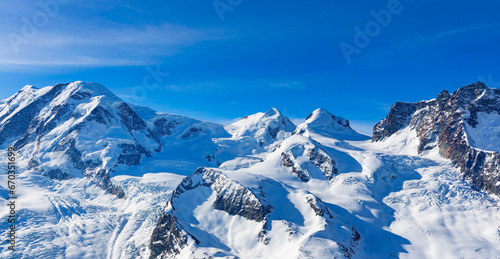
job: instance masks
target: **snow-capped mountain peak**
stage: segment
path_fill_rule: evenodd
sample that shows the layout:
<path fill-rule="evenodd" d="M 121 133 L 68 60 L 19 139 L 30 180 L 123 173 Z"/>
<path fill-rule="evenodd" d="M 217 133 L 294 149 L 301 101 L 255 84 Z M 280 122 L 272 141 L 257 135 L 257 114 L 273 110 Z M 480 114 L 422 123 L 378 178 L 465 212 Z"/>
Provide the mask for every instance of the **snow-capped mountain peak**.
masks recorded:
<path fill-rule="evenodd" d="M 400 136 L 404 144 L 412 142 L 414 146 L 414 152 L 420 153 L 428 153 L 436 149 L 444 157 L 455 163 L 461 170 L 464 178 L 473 183 L 478 188 L 493 193 L 500 194 L 500 186 L 497 182 L 500 178 L 500 156 L 498 152 L 500 143 L 500 90 L 487 87 L 482 81 L 462 87 L 451 94 L 444 90 L 436 99 L 414 103 L 407 103 L 399 102 L 392 106 L 388 116 L 377 124 L 374 129 L 373 140 L 389 142 Z M 406 136 L 403 132 L 410 133 Z"/>
<path fill-rule="evenodd" d="M 251 115 L 229 126 L 205 122 L 179 115 L 171 115 L 123 102 L 103 86 L 95 83 L 73 82 L 38 89 L 28 85 L 13 96 L 0 102 L 0 151 L 7 158 L 7 147 L 15 146 L 17 150 L 16 166 L 19 170 L 17 177 L 23 188 L 18 188 L 21 221 L 16 229 L 20 240 L 18 254 L 13 254 L 4 245 L 0 250 L 0 258 L 22 256 L 33 258 L 368 258 L 453 258 L 459 256 L 470 258 L 495 258 L 499 253 L 500 227 L 500 199 L 477 189 L 499 195 L 500 91 L 480 84 L 467 86 L 454 93 L 443 91 L 436 99 L 417 103 L 396 103 L 386 118 L 375 127 L 374 141 L 362 141 L 369 138 L 353 131 L 348 120 L 318 108 L 298 127 L 276 109 Z M 5 181 L 0 187 L 0 202 L 7 204 L 8 188 Z M 5 205 L 0 210 L 0 217 L 9 215 L 10 209 Z M 7 220 L 0 227 L 8 230 Z"/>
<path fill-rule="evenodd" d="M 231 133 L 234 138 L 238 138 L 251 136 L 266 142 L 277 138 L 280 132 L 292 132 L 296 127 L 290 119 L 283 115 L 280 111 L 275 108 L 270 108 L 266 113 L 257 113 L 252 115 L 246 116 L 242 119 L 226 127 L 227 131 Z"/>
<path fill-rule="evenodd" d="M 82 100 L 88 98 L 94 98 L 98 99 L 100 103 L 107 105 L 119 105 L 124 102 L 108 89 L 104 86 L 98 83 L 86 82 L 81 81 L 77 81 L 65 85 L 64 89 L 59 96 L 65 99 L 70 98 L 74 100 Z"/>
<path fill-rule="evenodd" d="M 122 197 L 125 193 L 115 190 L 108 177 L 118 166 L 125 167 L 138 165 L 145 159 L 161 153 L 168 152 L 171 158 L 176 152 L 170 151 L 181 146 L 186 150 L 197 151 L 191 158 L 199 164 L 211 165 L 216 159 L 214 155 L 216 147 L 210 140 L 213 135 L 228 135 L 221 125 L 211 124 L 181 116 L 162 114 L 156 114 L 149 109 L 130 105 L 124 102 L 101 84 L 78 81 L 66 84 L 59 84 L 38 89 L 28 85 L 12 97 L 0 102 L 0 145 L 14 145 L 19 151 L 20 157 L 28 162 L 27 168 L 37 171 L 52 178 L 61 179 L 86 176 L 105 189 Z M 144 118 L 137 114 L 136 109 L 142 113 L 153 113 Z M 188 171 L 192 170 L 189 166 L 183 165 Z"/>
<path fill-rule="evenodd" d="M 38 90 L 40 89 L 32 85 L 27 85 L 23 87 L 23 89 L 22 87 L 20 91 L 24 92 L 29 91 Z"/>
<path fill-rule="evenodd" d="M 356 140 L 366 139 L 367 137 L 363 135 L 358 133 L 350 127 L 350 121 L 340 116 L 334 115 L 322 108 L 318 108 L 308 115 L 304 123 L 299 125 L 294 132 L 294 134 L 307 134 L 312 133 L 325 134 L 333 137 L 339 139 L 358 139 Z"/>
<path fill-rule="evenodd" d="M 343 129 L 345 128 L 350 129 L 350 124 L 348 120 L 343 118 L 344 117 L 336 116 L 321 108 L 318 108 L 309 115 L 306 119 L 305 123 L 306 123 L 311 127 L 318 128 L 324 127 L 324 128 L 332 126 L 336 129 Z"/>

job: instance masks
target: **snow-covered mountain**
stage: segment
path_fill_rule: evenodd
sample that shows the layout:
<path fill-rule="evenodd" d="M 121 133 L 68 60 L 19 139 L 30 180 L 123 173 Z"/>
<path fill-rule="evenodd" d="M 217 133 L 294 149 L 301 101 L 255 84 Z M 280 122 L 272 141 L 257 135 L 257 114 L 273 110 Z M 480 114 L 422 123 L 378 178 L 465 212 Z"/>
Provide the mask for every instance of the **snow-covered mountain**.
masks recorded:
<path fill-rule="evenodd" d="M 216 257 L 243 258 L 276 258 L 280 257 L 291 258 L 314 257 L 321 255 L 351 257 L 354 253 L 360 236 L 356 229 L 343 218 L 329 210 L 321 200 L 312 194 L 263 176 L 242 172 L 225 172 L 213 169 L 200 168 L 193 174 L 187 177 L 175 190 L 153 233 L 151 241 L 151 257 L 174 258 L 205 258 Z"/>
<path fill-rule="evenodd" d="M 480 83 L 464 87 L 452 94 L 444 91 L 434 100 L 415 103 L 395 103 L 387 117 L 375 126 L 372 139 L 353 130 L 348 120 L 322 109 L 315 110 L 298 127 L 276 109 L 248 116 L 230 125 L 219 125 L 182 116 L 165 114 L 123 102 L 103 86 L 95 83 L 74 82 L 40 89 L 28 86 L 0 103 L 0 156 L 6 157 L 6 147 L 14 145 L 18 150 L 18 245 L 16 253 L 7 249 L 2 243 L 0 257 L 27 258 L 377 258 L 496 258 L 500 252 L 500 210 L 498 194 L 498 160 L 500 125 L 499 91 Z M 0 182 L 0 202 L 6 202 L 7 186 Z M 5 219 L 9 212 L 4 205 L 0 210 L 0 217 Z M 0 228 L 7 229 L 7 221 L 0 221 Z"/>
<path fill-rule="evenodd" d="M 488 88 L 484 83 L 479 82 L 461 88 L 452 94 L 445 90 L 438 95 L 437 99 L 415 103 L 407 103 L 399 102 L 393 105 L 387 117 L 376 125 L 374 129 L 373 138 L 376 141 L 399 134 L 406 128 L 410 131 L 415 131 L 416 136 L 408 137 L 418 142 L 417 147 L 418 153 L 424 153 L 437 147 L 443 157 L 448 158 L 460 168 L 464 179 L 471 183 L 476 187 L 491 193 L 500 194 L 500 90 Z"/>
<path fill-rule="evenodd" d="M 297 127 L 294 133 L 303 134 L 314 133 L 326 135 L 336 139 L 343 140 L 359 140 L 366 139 L 366 136 L 360 134 L 353 130 L 350 126 L 350 121 L 339 116 L 336 116 L 323 109 L 317 109 L 307 116 L 305 122 Z"/>
<path fill-rule="evenodd" d="M 86 176 L 90 178 L 109 192 L 124 198 L 124 191 L 110 182 L 110 174 L 120 166 L 129 167 L 139 165 L 143 159 L 153 157 L 160 153 L 168 155 L 178 154 L 177 148 L 181 145 L 183 152 L 196 152 L 198 156 L 183 156 L 181 160 L 192 159 L 198 164 L 215 164 L 216 147 L 211 140 L 212 137 L 228 135 L 222 126 L 196 120 L 181 116 L 161 114 L 145 108 L 129 105 L 121 100 L 102 85 L 94 83 L 75 82 L 68 84 L 60 84 L 39 89 L 29 86 L 25 87 L 12 97 L 5 100 L 0 104 L 0 143 L 2 147 L 13 146 L 19 151 L 21 160 L 28 161 L 27 168 L 37 171 L 52 178 L 61 179 Z"/>
<path fill-rule="evenodd" d="M 243 167 L 247 167 L 258 162 L 271 150 L 275 149 L 278 144 L 292 134 L 296 127 L 290 119 L 284 116 L 281 112 L 274 108 L 272 108 L 264 113 L 260 112 L 252 115 L 246 116 L 240 120 L 230 125 L 224 127 L 232 136 L 228 138 L 221 138 L 213 139 L 218 146 L 219 156 L 224 162 L 219 167 L 223 169 L 234 169 Z"/>

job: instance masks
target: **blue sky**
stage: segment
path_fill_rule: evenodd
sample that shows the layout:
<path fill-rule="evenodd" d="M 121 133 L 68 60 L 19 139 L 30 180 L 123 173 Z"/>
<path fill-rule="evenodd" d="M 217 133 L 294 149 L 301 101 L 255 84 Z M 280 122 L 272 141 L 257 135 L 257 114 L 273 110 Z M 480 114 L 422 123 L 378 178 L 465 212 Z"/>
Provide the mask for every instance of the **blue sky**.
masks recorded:
<path fill-rule="evenodd" d="M 176 1 L 94 0 L 44 0 L 38 1 L 0 1 L 0 98 L 6 98 L 28 84 L 39 87 L 78 80 L 101 83 L 128 102 L 149 106 L 159 111 L 186 115 L 205 120 L 226 123 L 246 115 L 276 107 L 292 119 L 303 118 L 316 108 L 321 107 L 351 120 L 356 129 L 366 133 L 379 120 L 385 117 L 391 104 L 397 101 L 416 101 L 434 98 L 443 88 L 453 91 L 462 86 L 481 80 L 494 87 L 500 87 L 499 43 L 500 39 L 500 4 L 496 1 L 422 1 L 418 0 L 362 1 L 333 1 L 191 0 Z M 347 51 L 340 46 L 351 46 Z"/>

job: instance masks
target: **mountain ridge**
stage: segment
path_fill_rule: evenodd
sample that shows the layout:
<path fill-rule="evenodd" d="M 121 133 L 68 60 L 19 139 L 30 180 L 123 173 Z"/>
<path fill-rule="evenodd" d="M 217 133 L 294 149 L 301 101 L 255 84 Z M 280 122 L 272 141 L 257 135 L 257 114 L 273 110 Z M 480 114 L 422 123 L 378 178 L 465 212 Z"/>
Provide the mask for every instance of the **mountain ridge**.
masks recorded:
<path fill-rule="evenodd" d="M 20 223 L 21 251 L 31 257 L 50 256 L 76 258 L 250 258 L 329 258 L 452 257 L 458 254 L 467 257 L 493 257 L 499 253 L 500 200 L 491 186 L 498 183 L 487 167 L 496 153 L 497 130 L 500 126 L 498 91 L 481 84 L 473 84 L 451 94 L 445 90 L 434 100 L 411 103 L 397 102 L 385 119 L 375 126 L 372 139 L 352 130 L 349 120 L 318 108 L 297 126 L 276 108 L 244 117 L 231 125 L 221 125 L 178 115 L 171 115 L 123 102 L 101 85 L 81 81 L 38 89 L 28 86 L 0 103 L 0 138 L 5 146 L 15 144 L 19 149 L 19 181 L 23 182 L 20 198 L 20 213 L 29 219 Z M 461 161 L 472 170 L 482 169 L 468 174 L 460 167 Z M 8 188 L 0 183 L 0 192 L 5 194 Z M 0 206 L 0 216 L 10 212 Z M 8 256 L 8 250 L 0 250 L 0 256 Z"/>
<path fill-rule="evenodd" d="M 488 87 L 481 82 L 461 87 L 452 94 L 445 90 L 440 93 L 436 99 L 414 103 L 407 103 L 399 102 L 392 106 L 388 116 L 374 127 L 373 141 L 380 141 L 392 135 L 406 127 L 414 128 L 417 132 L 419 143 L 417 152 L 421 153 L 438 147 L 441 155 L 449 159 L 461 169 L 464 179 L 470 182 L 479 189 L 500 195 L 500 189 L 497 183 L 500 182 L 500 156 L 497 150 L 485 150 L 473 146 L 470 142 L 475 142 L 468 133 L 481 126 L 478 121 L 478 114 L 493 115 L 500 115 L 500 90 Z M 498 127 L 488 129 L 493 131 L 492 135 L 500 136 L 500 128 Z M 500 147 L 500 141 L 497 137 L 495 146 Z"/>

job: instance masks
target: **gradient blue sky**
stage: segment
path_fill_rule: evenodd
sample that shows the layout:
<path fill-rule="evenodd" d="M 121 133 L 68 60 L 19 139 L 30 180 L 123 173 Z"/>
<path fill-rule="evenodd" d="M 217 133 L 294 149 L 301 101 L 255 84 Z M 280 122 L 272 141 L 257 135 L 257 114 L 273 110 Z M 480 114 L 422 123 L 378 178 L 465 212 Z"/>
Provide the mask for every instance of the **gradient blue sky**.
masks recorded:
<path fill-rule="evenodd" d="M 443 88 L 453 91 L 462 86 L 481 80 L 494 87 L 500 86 L 499 44 L 500 40 L 500 4 L 496 1 L 440 1 L 400 0 L 398 8 L 399 12 L 391 14 L 391 22 L 372 33 L 369 44 L 350 56 L 348 63 L 339 46 L 343 42 L 354 45 L 355 27 L 362 28 L 376 20 L 371 13 L 389 9 L 387 5 L 398 5 L 396 1 L 297 1 L 232 0 L 236 5 L 220 19 L 212 0 L 155 1 L 115 0 L 41 0 L 40 3 L 58 3 L 56 9 L 47 10 L 30 0 L 0 1 L 0 98 L 6 98 L 28 84 L 39 87 L 78 80 L 101 83 L 128 102 L 149 106 L 159 111 L 186 115 L 205 120 L 226 123 L 246 115 L 276 107 L 292 119 L 303 118 L 318 106 L 351 120 L 355 128 L 366 133 L 379 120 L 385 117 L 391 104 L 397 101 L 416 101 L 434 98 Z M 23 30 L 27 23 L 36 23 L 35 31 Z M 162 72 L 156 81 L 149 71 L 158 69 Z M 219 0 L 226 5 L 229 0 Z"/>

